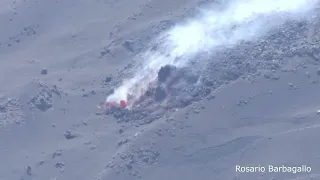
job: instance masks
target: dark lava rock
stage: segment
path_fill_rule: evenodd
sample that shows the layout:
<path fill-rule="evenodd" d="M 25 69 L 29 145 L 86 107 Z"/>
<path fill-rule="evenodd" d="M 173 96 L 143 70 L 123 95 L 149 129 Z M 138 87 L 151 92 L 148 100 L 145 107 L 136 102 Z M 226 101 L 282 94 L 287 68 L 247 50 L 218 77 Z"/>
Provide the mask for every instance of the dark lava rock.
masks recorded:
<path fill-rule="evenodd" d="M 117 119 L 119 119 L 126 116 L 130 113 L 127 109 L 117 108 L 119 107 L 114 107 L 110 109 L 107 113 L 107 114 L 111 114 Z"/>
<path fill-rule="evenodd" d="M 162 67 L 161 67 L 159 71 L 158 72 L 158 81 L 161 83 L 167 82 L 166 81 L 172 74 L 176 69 L 174 66 L 166 65 Z"/>

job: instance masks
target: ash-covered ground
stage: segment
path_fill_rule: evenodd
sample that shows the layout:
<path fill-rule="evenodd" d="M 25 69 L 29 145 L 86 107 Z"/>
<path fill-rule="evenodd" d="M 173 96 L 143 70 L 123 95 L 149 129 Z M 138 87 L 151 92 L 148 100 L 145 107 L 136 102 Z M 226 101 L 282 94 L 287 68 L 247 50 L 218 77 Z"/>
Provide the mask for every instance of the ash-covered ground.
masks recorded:
<path fill-rule="evenodd" d="M 0 3 L 0 23 L 1 27 L 0 42 L 0 96 L 0 180 L 128 180 L 141 179 L 150 180 L 175 179 L 232 180 L 238 179 L 253 180 L 259 179 L 266 180 L 320 179 L 320 147 L 317 140 L 320 136 L 319 128 L 320 110 L 320 29 L 319 11 L 311 15 L 309 21 L 291 21 L 286 23 L 253 42 L 239 42 L 237 46 L 218 50 L 213 54 L 201 53 L 191 60 L 189 66 L 178 68 L 170 65 L 161 67 L 156 81 L 151 83 L 148 90 L 130 110 L 117 108 L 105 112 L 100 106 L 104 106 L 106 96 L 110 95 L 127 77 L 131 77 L 137 64 L 132 58 L 143 50 L 154 37 L 173 26 L 181 20 L 194 15 L 197 8 L 212 2 L 179 0 L 173 2 L 168 0 L 110 1 L 38 1 L 34 0 L 22 1 L 13 1 L 7 0 Z M 278 173 L 264 172 L 246 173 L 236 172 L 236 165 L 247 166 L 299 166 L 306 165 L 312 168 L 312 172 L 300 173 Z"/>

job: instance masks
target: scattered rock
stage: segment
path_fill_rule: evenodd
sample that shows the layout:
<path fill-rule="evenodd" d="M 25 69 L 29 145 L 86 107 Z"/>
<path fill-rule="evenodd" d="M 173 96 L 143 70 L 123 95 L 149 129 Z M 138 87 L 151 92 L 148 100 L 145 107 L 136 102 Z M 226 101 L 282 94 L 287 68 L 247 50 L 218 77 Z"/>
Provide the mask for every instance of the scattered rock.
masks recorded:
<path fill-rule="evenodd" d="M 56 162 L 55 167 L 58 168 L 63 168 L 65 165 L 65 163 L 63 162 Z"/>
<path fill-rule="evenodd" d="M 149 142 L 145 142 L 144 144 L 134 145 L 129 146 L 127 151 L 119 153 L 108 163 L 106 167 L 114 169 L 115 171 L 128 173 L 128 174 L 133 176 L 140 177 L 139 173 L 135 171 L 134 172 L 135 166 L 151 166 L 158 162 L 160 155 L 160 154 L 158 150 L 155 145 L 156 144 L 149 144 Z"/>
<path fill-rule="evenodd" d="M 41 70 L 41 74 L 44 75 L 48 74 L 48 70 L 45 68 Z"/>
<path fill-rule="evenodd" d="M 113 77 L 110 75 L 111 76 L 107 76 L 104 80 L 105 83 L 108 83 L 112 81 Z"/>
<path fill-rule="evenodd" d="M 292 83 L 288 83 L 289 89 L 296 90 L 298 89 L 298 86 L 297 86 Z"/>
<path fill-rule="evenodd" d="M 154 143 L 153 145 L 149 146 L 141 146 L 136 148 L 133 152 L 136 155 L 134 156 L 133 157 L 133 162 L 134 162 L 141 165 L 146 165 L 148 166 L 153 165 L 158 162 L 160 155 L 159 151 L 158 150 L 155 145 Z"/>
<path fill-rule="evenodd" d="M 31 36 L 36 34 L 36 31 L 31 27 L 26 27 L 22 30 L 24 30 L 24 34 L 28 36 Z"/>
<path fill-rule="evenodd" d="M 69 130 L 67 130 L 64 134 L 65 138 L 68 140 L 72 139 L 77 137 L 78 136 L 74 133 L 73 133 Z"/>
<path fill-rule="evenodd" d="M 60 98 L 61 96 L 61 92 L 56 85 L 54 85 L 51 87 L 50 88 L 47 84 L 40 82 L 39 83 L 39 90 L 37 93 L 29 102 L 30 105 L 42 111 L 46 111 L 51 108 L 53 107 L 53 95 L 58 95 Z"/>
<path fill-rule="evenodd" d="M 43 165 L 45 161 L 42 160 L 38 162 L 37 165 L 39 166 Z"/>
<path fill-rule="evenodd" d="M 195 110 L 193 111 L 195 114 L 199 114 L 201 112 L 199 110 Z"/>
<path fill-rule="evenodd" d="M 124 144 L 128 143 L 129 142 L 131 141 L 127 138 L 124 140 L 120 140 L 122 141 L 118 142 L 118 147 L 123 145 Z"/>
<path fill-rule="evenodd" d="M 212 94 L 211 93 L 208 97 L 207 95 L 207 100 L 211 100 L 216 98 L 216 96 Z"/>
<path fill-rule="evenodd" d="M 131 40 L 127 40 L 123 43 L 123 47 L 124 47 L 131 52 L 134 52 L 134 42 L 130 41 Z"/>
<path fill-rule="evenodd" d="M 26 171 L 29 176 L 33 175 L 32 174 L 31 170 L 32 170 L 31 166 L 27 166 L 27 171 Z"/>
<path fill-rule="evenodd" d="M 246 100 L 242 100 L 238 101 L 237 105 L 239 106 L 243 106 L 248 104 L 248 101 Z"/>
<path fill-rule="evenodd" d="M 85 141 L 84 145 L 89 145 L 93 143 L 90 141 L 86 142 Z"/>
<path fill-rule="evenodd" d="M 20 124 L 24 123 L 25 119 L 25 117 L 23 111 L 23 107 L 21 103 L 20 103 L 18 99 L 14 99 L 8 98 L 1 102 L 0 103 L 0 127 L 9 124 L 13 123 Z"/>
<path fill-rule="evenodd" d="M 280 78 L 280 76 L 275 74 L 272 74 L 274 75 L 270 78 L 273 80 L 279 80 Z"/>
<path fill-rule="evenodd" d="M 162 136 L 163 134 L 162 130 L 161 129 L 157 129 L 159 130 L 155 131 L 155 134 L 159 136 Z"/>
<path fill-rule="evenodd" d="M 118 133 L 119 131 L 119 134 L 121 134 L 125 131 L 123 129 L 119 129 Z"/>
<path fill-rule="evenodd" d="M 280 76 L 274 73 L 270 72 L 266 72 L 264 75 L 265 78 L 268 79 L 275 80 L 279 80 L 280 78 Z"/>
<path fill-rule="evenodd" d="M 106 54 L 110 54 L 111 52 L 112 51 L 108 48 L 104 48 L 103 51 L 100 52 L 100 56 L 102 57 L 106 55 Z"/>
<path fill-rule="evenodd" d="M 96 91 L 94 90 L 90 90 L 92 91 L 86 92 L 81 96 L 84 97 L 88 97 L 92 95 L 95 95 L 96 93 Z"/>
<path fill-rule="evenodd" d="M 52 157 L 53 159 L 57 157 L 62 155 L 63 151 L 62 153 L 62 150 L 58 150 L 52 154 Z"/>
<path fill-rule="evenodd" d="M 37 108 L 43 111 L 46 111 L 52 107 L 52 103 L 50 97 L 41 97 L 36 103 Z"/>

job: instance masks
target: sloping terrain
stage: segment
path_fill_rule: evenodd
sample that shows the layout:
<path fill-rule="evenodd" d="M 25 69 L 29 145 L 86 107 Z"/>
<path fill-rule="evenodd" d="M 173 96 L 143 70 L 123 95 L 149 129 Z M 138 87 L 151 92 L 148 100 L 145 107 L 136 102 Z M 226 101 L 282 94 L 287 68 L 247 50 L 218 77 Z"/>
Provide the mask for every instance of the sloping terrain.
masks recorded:
<path fill-rule="evenodd" d="M 141 101 L 141 107 L 132 111 L 119 109 L 114 112 L 106 114 L 103 108 L 106 96 L 112 92 L 131 71 L 134 64 L 132 57 L 143 50 L 156 35 L 172 26 L 178 21 L 194 14 L 197 7 L 209 2 L 193 0 L 163 1 L 149 0 L 131 1 L 121 0 L 69 1 L 5 0 L 0 3 L 0 142 L 0 180 L 91 180 L 144 179 L 148 180 L 173 179 L 233 180 L 280 179 L 320 179 L 320 148 L 318 144 L 320 111 L 319 22 L 318 16 L 314 16 L 311 22 L 290 22 L 270 33 L 256 42 L 244 42 L 235 47 L 217 53 L 214 57 L 205 55 L 196 57 L 194 68 L 197 64 L 197 60 L 211 60 L 200 74 L 187 69 L 201 83 L 177 84 L 174 88 L 177 93 L 167 98 L 164 103 Z M 313 170 L 309 173 L 236 173 L 236 165 L 247 166 L 287 165 L 292 166 L 309 165 Z"/>

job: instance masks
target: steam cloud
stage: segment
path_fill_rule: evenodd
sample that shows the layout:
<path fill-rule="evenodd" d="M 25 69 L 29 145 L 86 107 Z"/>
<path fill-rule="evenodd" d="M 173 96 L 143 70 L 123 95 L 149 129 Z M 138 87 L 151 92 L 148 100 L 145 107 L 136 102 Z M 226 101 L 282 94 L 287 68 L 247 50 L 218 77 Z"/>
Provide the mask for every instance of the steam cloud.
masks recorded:
<path fill-rule="evenodd" d="M 270 30 L 280 25 L 289 20 L 301 20 L 309 18 L 310 12 L 316 8 L 319 0 L 233 0 L 223 11 L 215 11 L 208 9 L 204 10 L 197 16 L 173 27 L 156 38 L 154 42 L 159 42 L 159 47 L 154 51 L 151 47 L 137 57 L 143 61 L 143 68 L 137 70 L 136 74 L 130 79 L 124 81 L 122 85 L 116 89 L 113 94 L 107 97 L 106 101 L 109 102 L 111 101 L 118 102 L 122 100 L 128 101 L 128 96 L 131 97 L 128 103 L 129 107 L 144 94 L 147 89 L 148 84 L 156 79 L 159 68 L 167 64 L 178 66 L 186 66 L 191 59 L 200 52 L 214 52 L 215 49 L 221 47 L 231 47 L 236 45 L 241 41 L 253 41 L 265 34 Z"/>

